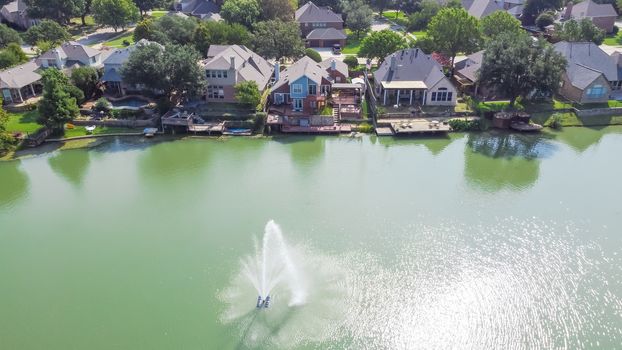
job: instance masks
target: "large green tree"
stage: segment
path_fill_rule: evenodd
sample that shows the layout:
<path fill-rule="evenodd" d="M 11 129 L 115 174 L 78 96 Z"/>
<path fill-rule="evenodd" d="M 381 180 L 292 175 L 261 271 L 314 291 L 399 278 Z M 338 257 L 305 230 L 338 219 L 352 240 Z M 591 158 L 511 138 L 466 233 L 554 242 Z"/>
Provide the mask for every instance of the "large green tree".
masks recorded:
<path fill-rule="evenodd" d="M 91 97 L 95 91 L 97 87 L 99 81 L 99 77 L 96 69 L 92 67 L 84 66 L 86 67 L 79 67 L 72 70 L 71 77 L 71 82 L 78 88 L 83 92 L 86 97 Z"/>
<path fill-rule="evenodd" d="M 194 17 L 184 18 L 176 16 L 164 16 L 153 22 L 153 37 L 147 39 L 164 44 L 186 45 L 192 43 L 196 29 L 198 25 L 198 21 Z"/>
<path fill-rule="evenodd" d="M 155 8 L 165 8 L 170 2 L 171 1 L 163 0 L 133 0 L 133 1 L 139 9 L 144 16 L 147 12 L 147 11 L 151 10 Z"/>
<path fill-rule="evenodd" d="M 290 0 L 260 0 L 261 16 L 261 20 L 276 20 L 289 21 L 293 20 L 295 10 Z"/>
<path fill-rule="evenodd" d="M 603 43 L 605 36 L 605 32 L 596 26 L 594 24 L 590 19 L 586 18 L 577 21 L 572 19 L 557 25 L 554 34 L 559 40 L 574 42 L 593 42 L 599 46 Z"/>
<path fill-rule="evenodd" d="M 408 26 L 409 30 L 416 31 L 424 30 L 427 26 L 433 17 L 439 12 L 442 7 L 438 2 L 431 0 L 425 0 L 421 3 L 420 10 L 411 14 L 408 18 Z"/>
<path fill-rule="evenodd" d="M 195 33 L 193 42 L 197 50 L 204 55 L 206 55 L 210 45 L 231 45 L 235 44 L 248 46 L 252 43 L 251 33 L 242 25 L 236 23 L 230 24 L 224 22 L 210 21 L 205 22 L 201 22 L 197 28 Z"/>
<path fill-rule="evenodd" d="M 480 25 L 482 33 L 487 40 L 495 39 L 499 35 L 503 33 L 512 33 L 517 35 L 522 32 L 521 23 L 516 18 L 505 11 L 496 11 L 480 20 Z"/>
<path fill-rule="evenodd" d="M 521 18 L 524 24 L 534 24 L 536 19 L 539 14 L 548 10 L 556 11 L 561 8 L 566 1 L 564 0 L 527 0 Z"/>
<path fill-rule="evenodd" d="M 530 36 L 524 33 L 517 35 L 509 33 L 504 33 L 488 43 L 483 58 L 482 66 L 479 71 L 479 80 L 497 89 L 510 98 L 510 106 L 513 106 L 518 97 L 527 97 L 532 94 L 552 94 L 558 89 L 562 73 L 566 66 L 566 60 L 560 53 L 556 52 L 552 46 L 543 40 L 538 40 L 535 44 Z"/>
<path fill-rule="evenodd" d="M 28 58 L 21 48 L 19 44 L 15 43 L 10 43 L 6 48 L 0 51 L 0 69 L 8 68 L 28 61 Z"/>
<path fill-rule="evenodd" d="M 93 15 L 95 22 L 101 25 L 112 27 L 115 31 L 126 28 L 130 24 L 136 22 L 140 17 L 138 7 L 130 0 L 93 0 Z"/>
<path fill-rule="evenodd" d="M 79 109 L 75 97 L 72 97 L 69 91 L 69 85 L 68 78 L 60 71 L 53 68 L 42 71 L 43 91 L 43 96 L 38 105 L 38 111 L 44 125 L 56 129 L 62 129 L 65 123 L 69 122 L 79 114 Z"/>
<path fill-rule="evenodd" d="M 260 5 L 257 0 L 225 0 L 221 8 L 220 14 L 228 23 L 239 23 L 249 28 L 251 28 L 257 21 L 261 13 Z"/>
<path fill-rule="evenodd" d="M 366 57 L 372 59 L 376 59 L 381 63 L 384 59 L 384 58 L 394 52 L 408 47 L 408 44 L 405 38 L 401 35 L 394 31 L 385 29 L 380 31 L 374 32 L 364 38 L 361 43 L 358 55 L 360 57 Z"/>
<path fill-rule="evenodd" d="M 80 16 L 84 10 L 85 4 L 84 0 L 25 0 L 28 7 L 28 14 L 33 18 L 48 18 L 63 24 L 69 23 L 70 19 L 76 16 Z"/>
<path fill-rule="evenodd" d="M 81 22 L 82 26 L 86 26 L 87 25 L 86 20 L 86 16 L 88 16 L 91 12 L 91 11 L 93 0 L 84 0 L 84 5 L 80 14 Z"/>
<path fill-rule="evenodd" d="M 15 140 L 11 133 L 7 131 L 6 126 L 9 120 L 9 115 L 5 109 L 0 107 L 0 151 L 0 155 L 4 155 L 8 151 L 13 148 L 14 143 L 15 145 Z M 0 97 L 0 106 L 2 105 L 2 100 Z"/>
<path fill-rule="evenodd" d="M 475 51 L 480 47 L 482 39 L 478 20 L 474 17 L 469 15 L 467 11 L 461 8 L 443 8 L 432 19 L 428 27 L 427 35 L 433 44 L 435 51 L 445 54 L 451 59 L 451 66 L 453 70 L 455 57 L 459 53 L 464 53 L 469 54 Z"/>
<path fill-rule="evenodd" d="M 21 44 L 22 40 L 18 32 L 4 24 L 0 23 L 0 48 L 5 48 L 8 44 L 13 43 Z"/>
<path fill-rule="evenodd" d="M 297 22 L 285 22 L 278 20 L 272 20 L 257 23 L 254 29 L 254 38 L 253 40 L 255 52 L 264 57 L 280 59 L 285 57 L 290 58 L 297 58 L 304 55 L 304 43 L 300 36 L 300 28 Z"/>
<path fill-rule="evenodd" d="M 195 96 L 204 92 L 206 86 L 205 73 L 199 65 L 200 55 L 195 49 L 190 46 L 171 45 L 163 49 L 156 45 L 145 45 L 135 49 L 122 69 L 121 74 L 126 82 L 132 84 L 142 84 L 150 90 L 163 91 L 173 105 L 187 98 Z"/>
<path fill-rule="evenodd" d="M 72 37 L 65 28 L 56 22 L 49 20 L 42 20 L 42 21 L 28 29 L 24 36 L 27 43 L 31 45 L 37 45 L 38 42 L 48 42 L 55 46 L 59 45 Z"/>
<path fill-rule="evenodd" d="M 368 31 L 371 27 L 373 16 L 373 10 L 362 0 L 343 0 L 342 5 L 344 13 L 347 13 L 346 21 L 346 25 L 355 35 L 358 39 L 364 33 Z"/>
<path fill-rule="evenodd" d="M 238 83 L 234 87 L 236 100 L 239 102 L 253 107 L 253 108 L 259 105 L 261 98 L 261 94 L 258 87 L 257 83 L 254 81 L 246 81 Z"/>

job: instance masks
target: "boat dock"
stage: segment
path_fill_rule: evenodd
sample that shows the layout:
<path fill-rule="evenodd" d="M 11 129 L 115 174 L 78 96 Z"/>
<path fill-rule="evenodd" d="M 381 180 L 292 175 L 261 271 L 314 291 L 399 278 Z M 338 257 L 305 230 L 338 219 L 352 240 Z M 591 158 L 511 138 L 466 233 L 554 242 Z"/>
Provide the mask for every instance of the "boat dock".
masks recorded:
<path fill-rule="evenodd" d="M 420 134 L 432 134 L 447 133 L 452 130 L 447 122 L 434 119 L 418 118 L 407 118 L 403 119 L 387 119 L 378 121 L 378 126 L 375 133 L 379 136 L 398 136 Z"/>

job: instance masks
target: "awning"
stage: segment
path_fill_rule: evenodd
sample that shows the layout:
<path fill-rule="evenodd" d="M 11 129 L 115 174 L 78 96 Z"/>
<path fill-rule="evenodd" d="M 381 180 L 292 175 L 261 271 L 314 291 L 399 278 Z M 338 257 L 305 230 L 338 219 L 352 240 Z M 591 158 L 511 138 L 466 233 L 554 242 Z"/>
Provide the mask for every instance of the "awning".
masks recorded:
<path fill-rule="evenodd" d="M 427 89 L 427 87 L 423 81 L 392 81 L 390 82 L 382 82 L 382 85 L 384 89 Z"/>

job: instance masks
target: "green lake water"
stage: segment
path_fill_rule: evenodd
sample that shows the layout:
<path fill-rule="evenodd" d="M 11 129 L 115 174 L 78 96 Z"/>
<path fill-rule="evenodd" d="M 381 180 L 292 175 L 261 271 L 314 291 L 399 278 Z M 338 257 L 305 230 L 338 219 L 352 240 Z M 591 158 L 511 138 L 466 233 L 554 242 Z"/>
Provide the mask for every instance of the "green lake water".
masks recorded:
<path fill-rule="evenodd" d="M 454 134 L 446 138 L 413 139 L 325 137 L 278 137 L 271 139 L 190 139 L 173 141 L 112 139 L 91 150 L 52 151 L 0 164 L 0 349 L 344 349 L 543 349 L 622 349 L 622 127 L 600 129 L 568 128 L 560 132 L 526 135 L 498 133 Z M 253 285 L 265 255 L 277 267 L 282 262 L 288 270 L 273 279 L 271 308 L 255 309 L 258 292 Z M 268 232 L 283 234 L 279 248 L 263 248 L 264 227 L 272 219 L 281 229 L 268 225 Z"/>

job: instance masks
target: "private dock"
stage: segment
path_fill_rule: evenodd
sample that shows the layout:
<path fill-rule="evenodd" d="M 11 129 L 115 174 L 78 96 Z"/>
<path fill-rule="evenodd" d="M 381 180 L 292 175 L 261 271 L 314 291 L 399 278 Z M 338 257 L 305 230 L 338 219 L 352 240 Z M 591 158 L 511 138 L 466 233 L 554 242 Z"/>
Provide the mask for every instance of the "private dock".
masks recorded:
<path fill-rule="evenodd" d="M 375 133 L 379 136 L 403 136 L 419 134 L 432 134 L 447 133 L 452 130 L 448 123 L 444 121 L 426 119 L 424 118 L 410 118 L 406 119 L 387 119 L 378 121 L 378 126 Z"/>

